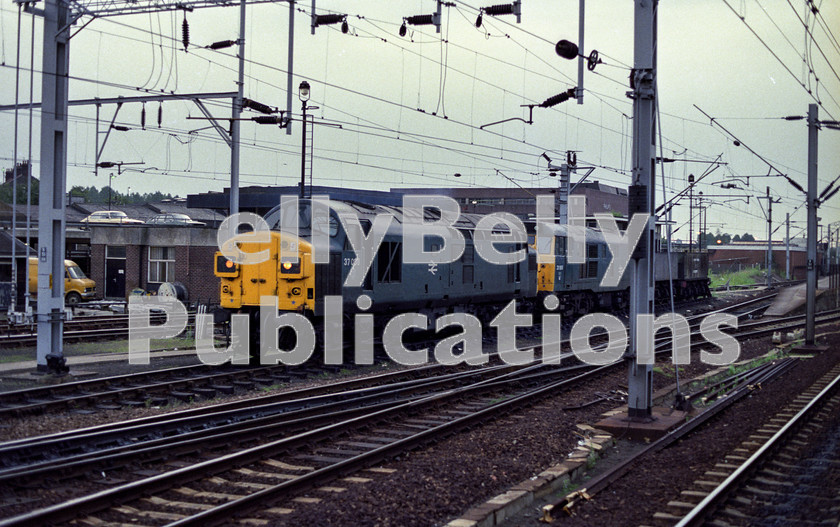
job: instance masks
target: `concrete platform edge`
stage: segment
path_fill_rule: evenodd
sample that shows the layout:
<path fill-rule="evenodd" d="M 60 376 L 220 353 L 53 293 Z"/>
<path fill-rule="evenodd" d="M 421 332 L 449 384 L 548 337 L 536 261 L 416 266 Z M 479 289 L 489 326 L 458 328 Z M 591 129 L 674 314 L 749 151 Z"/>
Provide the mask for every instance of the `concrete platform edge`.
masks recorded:
<path fill-rule="evenodd" d="M 562 488 L 566 485 L 580 480 L 586 470 L 589 460 L 606 457 L 607 447 L 615 443 L 614 436 L 585 424 L 577 425 L 583 439 L 566 460 L 543 471 L 537 475 L 523 481 L 482 504 L 470 509 L 460 517 L 447 523 L 444 527 L 490 527 L 499 525 L 507 518 L 515 514 L 532 503 Z"/>

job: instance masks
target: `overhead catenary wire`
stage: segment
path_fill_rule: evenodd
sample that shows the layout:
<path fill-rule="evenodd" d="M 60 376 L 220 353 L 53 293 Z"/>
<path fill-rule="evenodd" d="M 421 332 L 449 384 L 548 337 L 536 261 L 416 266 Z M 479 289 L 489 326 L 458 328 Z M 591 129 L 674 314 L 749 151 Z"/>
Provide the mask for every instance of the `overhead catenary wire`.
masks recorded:
<path fill-rule="evenodd" d="M 826 55 L 819 43 L 814 36 L 810 27 L 802 18 L 796 10 L 790 0 L 787 0 L 787 3 L 793 11 L 799 21 L 805 29 L 807 41 L 816 46 L 819 52 L 834 75 L 834 76 L 840 82 L 840 75 L 835 69 L 830 59 Z M 813 72 L 813 66 L 809 64 L 812 74 Z"/>
<path fill-rule="evenodd" d="M 397 130 L 397 133 L 403 133 L 405 132 L 401 132 L 400 130 Z M 513 140 L 515 139 L 511 139 L 509 140 Z M 602 130 L 604 129 L 602 128 L 601 128 Z M 508 149 L 507 149 L 508 151 L 510 150 Z"/>
<path fill-rule="evenodd" d="M 824 106 L 821 100 L 810 90 L 807 87 L 791 70 L 778 55 L 775 51 L 773 51 L 770 47 L 752 27 L 743 16 L 739 15 L 737 11 L 731 5 L 728 0 L 722 0 L 725 5 L 733 12 L 759 41 L 772 56 L 808 94 L 817 104 L 825 110 L 828 115 L 833 115 Z M 839 107 L 840 106 L 836 100 L 831 97 Z"/>
<path fill-rule="evenodd" d="M 620 173 L 622 172 L 618 171 L 616 172 Z"/>
<path fill-rule="evenodd" d="M 595 125 L 597 126 L 597 123 L 594 123 L 588 122 L 588 124 Z M 161 38 L 163 38 L 162 36 Z M 167 38 L 169 38 L 168 36 Z"/>
<path fill-rule="evenodd" d="M 820 27 L 825 33 L 829 37 L 829 41 L 838 53 L 840 53 L 840 43 L 837 38 L 834 34 L 829 24 L 825 20 L 821 13 L 818 9 L 816 13 L 816 18 L 817 22 Z"/>

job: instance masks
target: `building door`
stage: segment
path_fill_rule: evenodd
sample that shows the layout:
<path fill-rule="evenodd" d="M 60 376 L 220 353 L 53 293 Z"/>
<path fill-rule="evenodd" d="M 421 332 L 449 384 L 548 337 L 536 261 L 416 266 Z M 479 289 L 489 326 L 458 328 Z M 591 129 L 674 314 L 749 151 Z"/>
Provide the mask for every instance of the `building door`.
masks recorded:
<path fill-rule="evenodd" d="M 105 277 L 106 281 L 105 288 L 105 298 L 125 298 L 126 246 L 106 246 L 106 254 Z"/>

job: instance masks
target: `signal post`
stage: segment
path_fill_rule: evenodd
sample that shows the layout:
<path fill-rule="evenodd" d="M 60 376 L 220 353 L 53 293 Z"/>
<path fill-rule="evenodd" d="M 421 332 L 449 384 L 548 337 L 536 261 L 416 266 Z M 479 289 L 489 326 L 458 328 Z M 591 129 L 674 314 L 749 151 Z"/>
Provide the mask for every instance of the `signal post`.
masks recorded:
<path fill-rule="evenodd" d="M 631 90 L 627 95 L 633 99 L 633 151 L 632 184 L 629 188 L 629 211 L 631 218 L 636 214 L 648 214 L 648 221 L 630 262 L 631 282 L 629 347 L 626 359 L 628 367 L 628 404 L 626 413 L 614 415 L 596 424 L 597 428 L 624 434 L 629 438 L 657 438 L 685 420 L 685 412 L 653 409 L 652 404 L 652 365 L 639 363 L 637 351 L 639 343 L 637 316 L 654 313 L 654 293 L 655 189 L 655 162 L 654 153 L 655 137 L 656 55 L 655 51 L 657 26 L 656 15 L 658 0 L 634 0 L 635 10 L 634 68 L 631 74 Z"/>

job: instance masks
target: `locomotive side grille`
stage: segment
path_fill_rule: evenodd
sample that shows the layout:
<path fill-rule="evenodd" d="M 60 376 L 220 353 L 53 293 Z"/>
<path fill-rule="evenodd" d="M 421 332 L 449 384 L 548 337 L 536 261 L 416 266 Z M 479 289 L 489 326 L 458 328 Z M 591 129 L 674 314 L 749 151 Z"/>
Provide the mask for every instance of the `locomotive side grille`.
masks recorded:
<path fill-rule="evenodd" d="M 315 264 L 315 289 L 316 311 L 319 315 L 323 307 L 323 302 L 324 296 L 331 295 L 341 295 L 342 291 L 342 262 L 340 253 L 330 253 L 330 262 L 327 264 Z"/>

